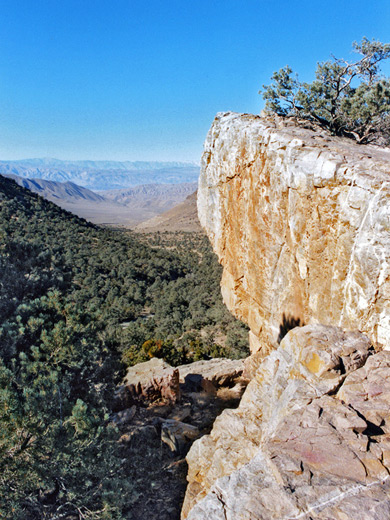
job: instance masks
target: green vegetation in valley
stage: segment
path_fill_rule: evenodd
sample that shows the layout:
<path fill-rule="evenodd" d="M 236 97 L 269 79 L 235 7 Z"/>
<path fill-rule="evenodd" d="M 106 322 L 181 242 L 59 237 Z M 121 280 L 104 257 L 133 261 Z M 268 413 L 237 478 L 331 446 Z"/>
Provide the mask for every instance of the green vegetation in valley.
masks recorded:
<path fill-rule="evenodd" d="M 118 433 L 109 420 L 110 406 L 116 385 L 120 380 L 126 365 L 148 359 L 153 355 L 164 357 L 169 363 L 178 364 L 213 356 L 241 357 L 247 354 L 247 329 L 228 313 L 221 300 L 219 286 L 221 270 L 204 235 L 176 234 L 143 236 L 142 241 L 131 233 L 97 228 L 0 176 L 0 456 L 2 471 L 0 477 L 0 517 L 16 519 L 66 518 L 125 518 L 137 494 L 123 472 L 123 459 L 118 447 Z"/>
<path fill-rule="evenodd" d="M 327 129 L 334 135 L 351 137 L 359 143 L 371 143 L 388 146 L 390 142 L 390 79 L 381 75 L 379 66 L 382 61 L 390 58 L 390 44 L 384 44 L 378 41 L 363 38 L 362 42 L 353 44 L 354 50 L 362 57 L 353 62 L 335 58 L 317 65 L 315 75 L 316 79 L 311 83 L 301 83 L 288 65 L 273 74 L 271 86 L 263 86 L 262 96 L 266 101 L 266 111 L 287 117 L 299 118 L 313 122 Z"/>
<path fill-rule="evenodd" d="M 232 317 L 223 303 L 220 292 L 221 267 L 218 263 L 206 236 L 202 234 L 176 232 L 145 235 L 140 237 L 157 255 L 169 251 L 177 268 L 178 275 L 170 279 L 157 275 L 146 291 L 146 298 L 148 314 L 128 323 L 121 335 L 123 358 L 127 364 L 147 360 L 151 354 L 163 358 L 173 365 L 177 365 L 212 357 L 223 357 L 236 358 L 245 357 L 248 353 L 248 329 L 240 322 Z"/>

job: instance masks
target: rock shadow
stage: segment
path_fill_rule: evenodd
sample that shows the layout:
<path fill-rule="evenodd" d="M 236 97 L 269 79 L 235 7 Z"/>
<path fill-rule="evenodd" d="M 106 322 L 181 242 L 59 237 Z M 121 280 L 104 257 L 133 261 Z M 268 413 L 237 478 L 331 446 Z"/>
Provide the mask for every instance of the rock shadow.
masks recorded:
<path fill-rule="evenodd" d="M 300 319 L 302 318 L 291 316 L 293 315 L 288 315 L 283 313 L 282 320 L 282 321 L 279 328 L 279 334 L 277 339 L 277 343 L 280 344 L 285 335 L 291 330 L 296 327 L 300 327 L 305 325 L 305 323 Z"/>

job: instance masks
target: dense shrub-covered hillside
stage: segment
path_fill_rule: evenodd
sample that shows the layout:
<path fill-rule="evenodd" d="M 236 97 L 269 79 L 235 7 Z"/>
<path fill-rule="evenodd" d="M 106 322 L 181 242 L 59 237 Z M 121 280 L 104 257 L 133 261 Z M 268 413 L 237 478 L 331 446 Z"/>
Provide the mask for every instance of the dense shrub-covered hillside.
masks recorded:
<path fill-rule="evenodd" d="M 152 355 L 161 356 L 173 363 L 181 363 L 215 355 L 238 357 L 246 354 L 246 328 L 232 318 L 223 305 L 219 293 L 220 269 L 204 235 L 178 235 L 147 237 L 142 242 L 130 233 L 98 228 L 68 213 L 0 176 L 0 455 L 2 471 L 0 478 L 0 516 L 7 518 L 81 518 L 122 518 L 131 506 L 133 487 L 121 470 L 121 460 L 117 451 L 116 432 L 108 420 L 113 392 L 125 366 L 148 358 Z"/>

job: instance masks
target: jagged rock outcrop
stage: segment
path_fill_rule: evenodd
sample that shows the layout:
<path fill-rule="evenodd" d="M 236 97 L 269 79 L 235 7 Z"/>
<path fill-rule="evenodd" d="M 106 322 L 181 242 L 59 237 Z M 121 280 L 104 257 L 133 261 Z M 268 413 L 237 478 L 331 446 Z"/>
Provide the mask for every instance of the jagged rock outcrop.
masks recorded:
<path fill-rule="evenodd" d="M 390 347 L 390 149 L 381 149 L 371 146 L 359 146 L 346 139 L 338 139 L 276 120 L 247 115 L 228 113 L 217 115 L 206 139 L 198 192 L 198 208 L 201 224 L 206 230 L 224 268 L 222 286 L 224 301 L 232 312 L 249 324 L 252 351 L 260 350 L 264 356 L 277 345 L 281 325 L 288 329 L 290 322 L 330 324 L 364 332 L 375 342 L 386 347 Z"/>
<path fill-rule="evenodd" d="M 188 485 L 182 516 L 191 520 L 286 520 L 314 518 L 324 520 L 386 520 L 390 513 L 390 351 L 376 353 L 367 337 L 359 333 L 345 332 L 339 328 L 319 325 L 309 325 L 289 332 L 278 348 L 263 361 L 249 385 L 237 409 L 224 411 L 216 420 L 211 434 L 196 441 L 187 456 L 189 466 Z"/>
<path fill-rule="evenodd" d="M 180 384 L 185 392 L 191 391 L 192 385 L 192 391 L 199 392 L 204 391 L 214 393 L 221 388 L 236 387 L 237 396 L 241 394 L 248 381 L 242 377 L 245 359 L 235 360 L 220 358 L 199 361 L 174 368 L 162 359 L 153 357 L 148 362 L 139 363 L 127 369 L 126 375 L 122 384 L 117 388 L 115 410 L 127 410 L 135 404 L 146 405 L 161 400 L 173 404 L 181 399 L 181 391 Z M 118 420 L 127 414 L 121 413 Z"/>
<path fill-rule="evenodd" d="M 180 399 L 180 394 L 179 371 L 171 366 L 163 360 L 158 358 L 153 358 L 150 360 L 128 368 L 127 372 L 122 385 L 118 389 L 116 397 L 116 409 L 126 409 L 136 403 L 140 403 L 147 404 L 155 401 L 161 399 L 174 403 Z"/>
<path fill-rule="evenodd" d="M 237 409 L 224 411 L 216 420 L 211 432 L 194 443 L 188 455 L 188 486 L 181 516 L 190 520 L 311 520 L 387 520 L 390 516 L 390 211 L 390 150 L 358 145 L 278 119 L 228 113 L 217 115 L 206 140 L 198 193 L 199 217 L 223 266 L 222 293 L 229 310 L 249 324 L 252 355 L 246 365 L 246 374 L 253 377 Z"/>
<path fill-rule="evenodd" d="M 180 382 L 184 383 L 189 376 L 199 376 L 200 380 L 206 380 L 213 384 L 216 389 L 220 387 L 232 387 L 240 380 L 241 380 L 244 369 L 244 359 L 234 360 L 223 358 L 216 358 L 208 360 L 202 360 L 186 365 L 179 366 L 178 368 L 180 375 Z"/>

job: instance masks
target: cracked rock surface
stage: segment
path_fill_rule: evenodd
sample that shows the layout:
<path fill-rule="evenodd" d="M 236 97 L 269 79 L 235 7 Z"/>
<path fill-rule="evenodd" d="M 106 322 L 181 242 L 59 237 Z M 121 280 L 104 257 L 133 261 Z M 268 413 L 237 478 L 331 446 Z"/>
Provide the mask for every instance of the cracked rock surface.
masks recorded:
<path fill-rule="evenodd" d="M 390 149 L 359 145 L 277 118 L 265 118 L 247 114 L 221 113 L 214 120 L 205 143 L 198 193 L 198 215 L 224 268 L 221 285 L 224 301 L 230 310 L 249 325 L 252 356 L 246 361 L 244 375 L 251 380 L 237 409 L 226 409 L 216 420 L 210 433 L 195 442 L 188 453 L 188 485 L 181 519 L 197 520 L 387 520 L 390 516 Z"/>
<path fill-rule="evenodd" d="M 390 351 L 376 352 L 365 335 L 323 325 L 309 325 L 291 330 L 281 342 L 280 346 L 263 361 L 249 384 L 238 409 L 224 411 L 217 419 L 210 434 L 196 441 L 187 456 L 189 482 L 181 517 L 190 520 L 291 520 L 299 519 L 342 520 L 388 520 L 390 513 Z"/>
<path fill-rule="evenodd" d="M 384 348 L 390 347 L 390 149 L 358 145 L 347 139 L 333 138 L 324 133 L 297 126 L 286 120 L 264 118 L 247 114 L 221 113 L 215 118 L 205 142 L 198 193 L 198 209 L 199 217 L 223 266 L 222 291 L 225 302 L 230 310 L 249 325 L 252 351 L 259 354 L 251 360 L 250 374 L 254 373 L 261 359 L 277 346 L 281 332 L 297 324 L 321 323 L 363 332 Z"/>

